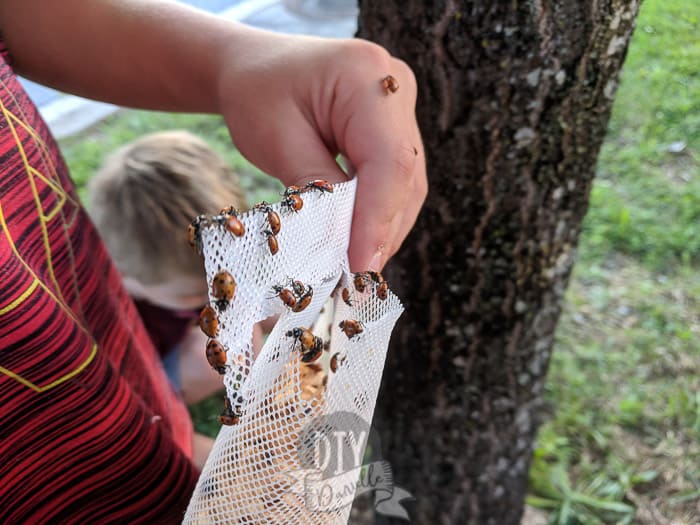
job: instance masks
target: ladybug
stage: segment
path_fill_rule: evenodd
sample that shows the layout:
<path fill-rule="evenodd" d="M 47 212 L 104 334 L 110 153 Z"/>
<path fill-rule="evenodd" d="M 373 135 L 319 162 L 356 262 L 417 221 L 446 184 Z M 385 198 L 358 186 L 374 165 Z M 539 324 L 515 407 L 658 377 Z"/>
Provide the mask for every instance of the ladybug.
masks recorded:
<path fill-rule="evenodd" d="M 360 272 L 354 274 L 353 284 L 355 288 L 358 292 L 363 293 L 366 289 L 367 285 L 371 283 L 371 278 L 368 274 L 368 272 Z"/>
<path fill-rule="evenodd" d="M 331 357 L 330 362 L 330 370 L 334 373 L 336 373 L 341 364 L 345 361 L 345 357 L 341 358 L 339 353 L 336 353 Z"/>
<path fill-rule="evenodd" d="M 245 226 L 239 218 L 239 212 L 232 205 L 221 210 L 217 219 L 220 225 L 224 226 L 226 230 L 233 234 L 234 236 L 241 237 L 245 234 Z"/>
<path fill-rule="evenodd" d="M 378 272 L 372 271 L 368 271 L 366 272 L 365 272 L 372 280 L 378 284 L 380 284 L 385 281 L 384 280 L 383 276 Z"/>
<path fill-rule="evenodd" d="M 387 283 L 380 272 L 371 271 L 367 271 L 366 274 L 373 281 L 377 284 L 376 288 L 376 292 L 379 299 L 384 300 L 388 297 L 388 292 L 389 288 Z"/>
<path fill-rule="evenodd" d="M 230 215 L 227 219 L 225 225 L 226 230 L 233 234 L 234 236 L 238 237 L 242 237 L 245 233 L 245 226 L 239 219 L 236 215 Z"/>
<path fill-rule="evenodd" d="M 280 232 L 281 226 L 281 221 L 279 215 L 274 211 L 270 209 L 268 213 L 268 223 L 273 234 L 276 235 Z"/>
<path fill-rule="evenodd" d="M 226 351 L 223 345 L 217 339 L 212 339 L 207 343 L 206 350 L 206 356 L 208 361 L 212 368 L 222 375 L 225 374 L 227 357 Z"/>
<path fill-rule="evenodd" d="M 307 350 L 313 347 L 315 341 L 315 337 L 311 331 L 305 328 L 298 327 L 286 332 L 286 337 L 292 337 L 299 341 L 303 350 Z"/>
<path fill-rule="evenodd" d="M 208 337 L 213 338 L 218 334 L 218 318 L 215 310 L 211 306 L 207 305 L 202 310 L 200 314 L 199 323 L 201 329 Z"/>
<path fill-rule="evenodd" d="M 381 82 L 382 87 L 386 95 L 389 95 L 390 93 L 394 93 L 399 90 L 399 85 L 396 79 L 392 75 L 388 75 L 382 79 Z"/>
<path fill-rule="evenodd" d="M 304 310 L 310 303 L 312 299 L 313 295 L 313 290 L 311 286 L 308 286 L 306 292 L 299 296 L 296 305 L 293 306 L 292 309 L 293 312 L 300 312 Z"/>
<path fill-rule="evenodd" d="M 297 303 L 297 299 L 293 291 L 287 288 L 283 288 L 283 287 L 279 285 L 273 286 L 273 290 L 285 305 L 291 308 Z"/>
<path fill-rule="evenodd" d="M 245 233 L 245 226 L 234 212 L 226 217 L 224 225 L 227 231 L 228 231 L 237 237 L 242 237 Z"/>
<path fill-rule="evenodd" d="M 295 185 L 291 185 L 287 187 L 283 193 L 283 195 L 286 199 L 292 195 L 299 195 L 303 190 L 299 186 Z"/>
<path fill-rule="evenodd" d="M 281 222 L 278 213 L 274 211 L 270 205 L 264 201 L 254 206 L 256 207 L 253 208 L 267 214 L 267 218 L 270 230 L 273 235 L 277 235 L 281 228 Z"/>
<path fill-rule="evenodd" d="M 295 193 L 289 195 L 282 201 L 282 205 L 287 207 L 293 211 L 297 212 L 301 210 L 303 206 L 303 199 L 299 194 Z"/>
<path fill-rule="evenodd" d="M 187 226 L 187 240 L 190 245 L 197 254 L 201 255 L 202 251 L 201 228 L 207 221 L 206 215 L 199 215 Z"/>
<path fill-rule="evenodd" d="M 388 296 L 388 292 L 389 288 L 387 281 L 383 281 L 377 286 L 376 290 L 377 296 L 380 300 L 386 300 Z"/>
<path fill-rule="evenodd" d="M 318 360 L 322 354 L 323 350 L 321 346 L 320 348 L 315 347 L 314 348 L 306 352 L 302 355 L 301 361 L 305 363 L 312 363 Z"/>
<path fill-rule="evenodd" d="M 334 189 L 334 185 L 328 182 L 329 181 L 318 179 L 320 180 L 314 180 L 307 183 L 304 189 L 304 191 L 318 190 L 322 193 L 326 192 L 329 193 L 333 193 Z"/>
<path fill-rule="evenodd" d="M 351 307 L 353 306 L 353 302 L 351 301 L 350 294 L 350 290 L 347 288 L 343 288 L 342 293 L 342 298 L 345 303 L 346 304 Z"/>
<path fill-rule="evenodd" d="M 224 398 L 224 410 L 219 417 L 219 421 L 224 425 L 230 426 L 238 424 L 240 420 L 241 413 L 233 410 L 231 403 L 228 397 L 226 395 Z"/>
<path fill-rule="evenodd" d="M 274 233 L 270 230 L 266 230 L 263 232 L 267 237 L 267 242 L 271 255 L 275 255 L 279 249 L 279 244 L 277 238 Z"/>
<path fill-rule="evenodd" d="M 224 311 L 233 297 L 236 289 L 236 283 L 232 275 L 228 271 L 222 270 L 215 275 L 211 284 L 211 292 L 216 300 L 216 304 L 220 311 Z"/>
<path fill-rule="evenodd" d="M 344 334 L 350 339 L 362 333 L 364 330 L 363 324 L 359 321 L 350 319 L 339 322 L 339 327 Z"/>
<path fill-rule="evenodd" d="M 317 352 L 322 352 L 323 348 L 323 342 L 321 338 L 314 335 L 309 329 L 298 327 L 286 332 L 286 336 L 295 338 L 299 343 L 301 347 L 301 351 L 304 353 Z"/>
<path fill-rule="evenodd" d="M 294 291 L 294 292 L 297 296 L 301 296 L 305 294 L 306 290 L 305 286 L 301 281 L 297 280 L 292 280 L 291 285 Z"/>

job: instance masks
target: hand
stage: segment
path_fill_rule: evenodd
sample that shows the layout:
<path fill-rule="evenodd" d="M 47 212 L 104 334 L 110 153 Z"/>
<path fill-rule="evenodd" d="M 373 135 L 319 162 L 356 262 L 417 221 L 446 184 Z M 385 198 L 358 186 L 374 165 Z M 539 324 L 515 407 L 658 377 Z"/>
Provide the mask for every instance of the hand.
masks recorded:
<path fill-rule="evenodd" d="M 349 253 L 352 270 L 381 270 L 389 257 L 395 253 L 415 221 L 427 191 L 423 149 L 415 117 L 416 83 L 410 68 L 378 46 L 361 40 L 329 40 L 275 34 L 252 29 L 168 0 L 64 0 L 55 3 L 38 0 L 0 0 L 0 27 L 17 71 L 38 82 L 71 93 L 126 106 L 171 111 L 223 113 L 235 143 L 251 161 L 289 186 L 322 177 L 336 183 L 347 179 L 335 160 L 339 153 L 346 157 L 359 181 Z M 398 79 L 398 92 L 385 95 L 379 82 L 389 74 Z M 205 361 L 195 354 L 197 367 L 182 368 L 196 374 Z M 203 443 L 203 457 L 210 443 Z M 206 374 L 217 374 L 207 367 Z"/>
<path fill-rule="evenodd" d="M 61 90 L 126 106 L 173 111 L 220 112 L 225 116 L 235 144 L 249 160 L 288 186 L 320 177 L 337 183 L 347 178 L 334 159 L 340 154 L 347 158 L 359 181 L 349 251 L 351 270 L 379 270 L 397 250 L 414 223 L 427 192 L 424 154 L 415 117 L 416 82 L 410 69 L 379 46 L 358 39 L 334 40 L 278 34 L 255 29 L 165 0 L 110 0 L 46 2 L 39 0 L 5 0 L 0 3 L 0 27 L 18 70 L 28 77 Z M 379 82 L 389 74 L 398 79 L 398 92 L 385 95 Z M 46 50 L 51 50 L 51 60 L 46 60 Z"/>
<path fill-rule="evenodd" d="M 363 40 L 333 40 L 276 34 L 249 29 L 245 46 L 238 37 L 230 52 L 221 54 L 231 62 L 222 64 L 219 86 L 220 111 L 226 119 L 234 143 L 245 157 L 266 172 L 280 179 L 286 185 L 302 185 L 309 180 L 323 178 L 333 182 L 344 182 L 348 177 L 335 161 L 339 153 L 348 160 L 350 173 L 357 176 L 358 184 L 349 251 L 352 271 L 381 270 L 388 259 L 397 251 L 413 225 L 427 193 L 427 182 L 423 148 L 415 116 L 416 84 L 413 74 L 405 63 L 390 56 L 383 48 Z M 398 81 L 399 89 L 394 93 L 385 94 L 380 80 L 390 74 Z"/>

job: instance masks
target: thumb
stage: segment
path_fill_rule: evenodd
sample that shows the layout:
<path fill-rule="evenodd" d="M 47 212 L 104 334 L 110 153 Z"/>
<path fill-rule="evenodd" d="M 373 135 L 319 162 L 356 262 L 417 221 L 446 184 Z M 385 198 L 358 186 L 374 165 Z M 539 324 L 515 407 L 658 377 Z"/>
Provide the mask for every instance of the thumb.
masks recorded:
<path fill-rule="evenodd" d="M 350 263 L 352 271 L 381 271 L 385 263 L 397 250 L 404 236 L 401 232 L 406 222 L 410 228 L 413 222 L 413 205 L 408 199 L 414 194 L 412 174 L 417 163 L 412 144 L 399 142 L 381 149 L 381 154 L 370 156 L 367 161 L 357 166 L 357 176 L 358 182 L 352 232 L 349 250 Z"/>

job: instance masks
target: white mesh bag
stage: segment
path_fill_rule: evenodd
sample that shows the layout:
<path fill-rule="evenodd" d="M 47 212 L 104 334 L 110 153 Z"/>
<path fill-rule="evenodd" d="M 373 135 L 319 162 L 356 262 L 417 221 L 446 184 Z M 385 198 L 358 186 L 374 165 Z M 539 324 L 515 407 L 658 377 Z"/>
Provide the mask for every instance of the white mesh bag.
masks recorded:
<path fill-rule="evenodd" d="M 189 504 L 184 523 L 285 524 L 347 523 L 367 436 L 365 425 L 371 423 L 391 330 L 404 308 L 391 291 L 381 300 L 378 283 L 368 279 L 364 293 L 356 291 L 346 258 L 357 182 L 353 181 L 335 185 L 333 193 L 310 189 L 301 194 L 304 206 L 298 212 L 278 203 L 271 206 L 281 219 L 280 232 L 274 237 L 280 250 L 273 255 L 268 244 L 270 225 L 267 212 L 255 209 L 239 217 L 246 230 L 239 238 L 214 221 L 200 230 L 208 282 L 221 270 L 227 270 L 237 282 L 234 296 L 224 309 L 211 295 L 211 305 L 218 315 L 219 331 L 216 338 L 226 350 L 224 385 L 234 413 L 241 413 L 237 424 L 222 426 Z M 303 363 L 300 339 L 288 334 L 296 328 L 309 328 L 324 341 L 324 350 L 317 362 Z M 294 279 L 313 289 L 312 302 L 297 313 L 283 303 L 275 286 L 291 289 Z M 278 313 L 279 319 L 257 358 L 253 360 L 252 339 L 254 324 Z M 338 327 L 341 321 L 356 321 L 363 332 L 350 338 Z M 341 298 L 344 287 L 349 293 L 350 305 Z"/>

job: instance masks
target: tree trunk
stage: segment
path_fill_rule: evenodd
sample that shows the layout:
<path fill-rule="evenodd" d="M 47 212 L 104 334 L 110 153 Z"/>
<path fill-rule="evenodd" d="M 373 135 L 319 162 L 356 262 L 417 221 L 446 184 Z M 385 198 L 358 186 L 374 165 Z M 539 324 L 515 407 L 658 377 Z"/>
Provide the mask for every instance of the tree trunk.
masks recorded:
<path fill-rule="evenodd" d="M 383 45 L 413 68 L 419 84 L 418 114 L 429 167 L 430 194 L 416 227 L 387 271 L 388 279 L 407 307 L 392 342 L 374 422 L 382 437 L 382 454 L 393 466 L 396 484 L 409 490 L 417 499 L 408 508 L 415 524 L 470 523 L 517 524 L 521 517 L 533 444 L 541 413 L 543 386 L 563 298 L 575 257 L 576 246 L 621 69 L 639 6 L 638 0 L 488 0 L 476 1 L 360 0 L 359 36 Z"/>

